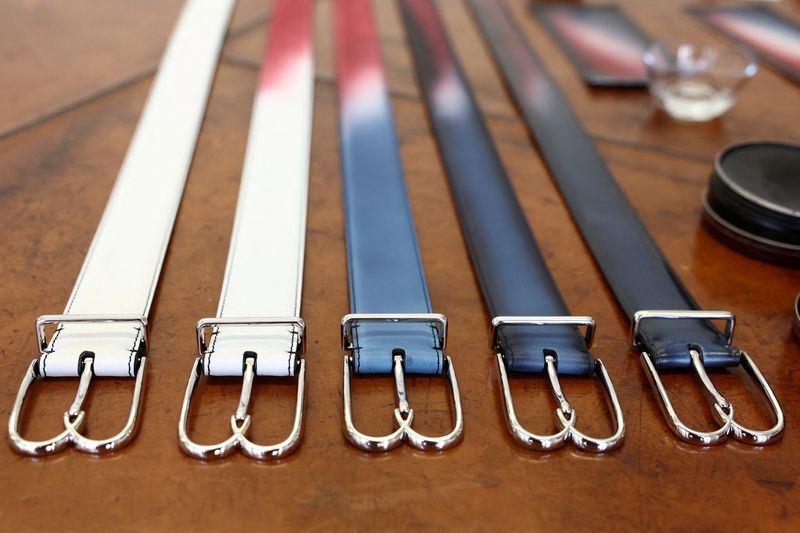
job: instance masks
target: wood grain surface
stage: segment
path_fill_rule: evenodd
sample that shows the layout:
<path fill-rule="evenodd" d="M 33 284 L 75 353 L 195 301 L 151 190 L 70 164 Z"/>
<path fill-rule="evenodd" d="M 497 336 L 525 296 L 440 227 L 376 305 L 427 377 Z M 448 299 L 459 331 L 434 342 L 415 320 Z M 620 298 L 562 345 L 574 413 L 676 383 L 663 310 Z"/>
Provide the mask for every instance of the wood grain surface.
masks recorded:
<path fill-rule="evenodd" d="M 589 90 L 521 0 L 509 2 L 528 38 L 545 59 L 646 224 L 682 279 L 704 308 L 733 310 L 737 316 L 737 344 L 751 353 L 774 388 L 788 417 L 784 440 L 763 449 L 732 443 L 706 450 L 682 445 L 666 427 L 636 355 L 628 347 L 628 326 L 570 218 L 505 91 L 468 10 L 461 0 L 437 2 L 535 234 L 572 313 L 594 315 L 599 325 L 594 353 L 604 360 L 617 387 L 629 432 L 621 450 L 599 457 L 566 448 L 552 453 L 532 453 L 515 445 L 505 429 L 493 354 L 487 349 L 488 317 L 468 257 L 414 75 L 395 1 L 374 1 L 409 189 L 434 309 L 450 318 L 449 348 L 458 372 L 466 420 L 463 444 L 442 454 L 421 453 L 405 447 L 383 455 L 364 454 L 347 444 L 342 434 L 341 360 L 337 322 L 348 309 L 331 30 L 331 0 L 316 1 L 317 76 L 303 314 L 310 328 L 305 440 L 295 454 L 277 464 L 262 464 L 237 456 L 208 464 L 188 458 L 177 448 L 177 417 L 194 354 L 194 323 L 215 311 L 223 275 L 269 2 L 242 0 L 226 43 L 154 306 L 144 412 L 138 438 L 120 453 L 99 459 L 71 451 L 46 459 L 25 458 L 0 445 L 0 530 L 93 531 L 291 529 L 316 530 L 573 530 L 796 530 L 800 529 L 799 345 L 792 335 L 792 302 L 800 286 L 800 271 L 755 261 L 717 242 L 701 224 L 700 194 L 707 183 L 715 151 L 729 142 L 764 138 L 800 141 L 800 87 L 765 67 L 743 90 L 739 104 L 724 118 L 700 126 L 674 122 L 654 109 L 646 90 Z M 3 233 L 0 296 L 0 418 L 6 421 L 23 373 L 36 352 L 33 323 L 37 315 L 62 311 L 104 207 L 148 91 L 154 68 L 181 2 L 69 2 L 20 0 L 4 3 L 0 24 L 0 222 Z M 225 439 L 239 393 L 238 379 L 204 380 L 192 412 L 191 429 L 198 440 Z M 254 387 L 253 436 L 264 441 L 283 438 L 292 420 L 294 382 L 268 378 Z M 681 11 L 681 3 L 625 0 L 624 10 L 651 35 L 713 41 L 718 38 Z M 58 431 L 78 380 L 37 381 L 24 414 L 26 436 L 44 438 Z M 89 435 L 117 432 L 129 408 L 131 380 L 97 379 L 89 397 Z M 366 432 L 392 429 L 393 384 L 389 376 L 355 380 L 356 421 Z M 410 378 L 410 396 L 421 431 L 443 432 L 452 421 L 444 379 Z M 554 406 L 544 378 L 513 379 L 513 389 L 524 423 L 542 432 L 554 428 Z M 597 380 L 567 379 L 563 384 L 585 432 L 609 432 L 608 413 Z M 763 427 L 770 423 L 764 402 L 738 370 L 712 375 L 745 422 Z M 710 413 L 697 384 L 688 373 L 666 378 L 680 413 L 695 424 L 711 427 Z M 787 0 L 777 8 L 800 21 L 799 4 Z"/>

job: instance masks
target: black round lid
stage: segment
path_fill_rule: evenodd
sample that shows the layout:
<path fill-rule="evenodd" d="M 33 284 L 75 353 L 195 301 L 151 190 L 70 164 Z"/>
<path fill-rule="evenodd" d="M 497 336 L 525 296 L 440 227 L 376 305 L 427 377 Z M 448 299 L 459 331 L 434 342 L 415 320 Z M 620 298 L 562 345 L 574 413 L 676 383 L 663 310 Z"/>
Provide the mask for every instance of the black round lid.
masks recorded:
<path fill-rule="evenodd" d="M 764 142 L 735 145 L 723 151 L 717 162 L 719 167 L 717 171 L 719 178 L 744 198 L 765 208 L 800 219 L 800 146 L 782 143 L 768 143 Z"/>
<path fill-rule="evenodd" d="M 703 198 L 706 220 L 718 236 L 735 248 L 761 259 L 800 266 L 800 145 L 775 142 L 754 142 L 739 144 L 723 149 L 717 156 L 710 184 Z"/>

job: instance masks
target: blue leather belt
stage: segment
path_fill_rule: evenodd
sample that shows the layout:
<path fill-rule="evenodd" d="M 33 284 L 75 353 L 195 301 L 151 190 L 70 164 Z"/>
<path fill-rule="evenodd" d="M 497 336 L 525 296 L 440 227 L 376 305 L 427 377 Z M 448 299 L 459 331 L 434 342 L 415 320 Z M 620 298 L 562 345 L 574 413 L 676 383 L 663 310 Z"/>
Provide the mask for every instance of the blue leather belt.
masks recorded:
<path fill-rule="evenodd" d="M 683 439 L 693 443 L 707 445 L 721 442 L 730 434 L 739 440 L 753 444 L 766 444 L 780 437 L 783 427 L 783 414 L 771 389 L 749 356 L 731 344 L 734 321 L 733 313 L 718 311 L 699 311 L 698 306 L 667 261 L 637 215 L 565 98 L 507 11 L 496 0 L 469 0 L 475 15 L 537 145 L 577 224 L 618 301 L 632 321 L 632 341 L 658 394 L 661 406 L 673 430 Z M 764 431 L 748 430 L 734 420 L 733 406 L 715 389 L 704 369 L 743 365 L 763 389 L 772 406 L 777 419 L 774 427 Z M 716 431 L 702 432 L 690 429 L 677 417 L 656 370 L 684 368 L 695 368 L 714 401 L 714 413 L 721 425 Z M 726 321 L 725 333 L 721 332 L 710 322 L 715 319 Z"/>
<path fill-rule="evenodd" d="M 343 0 L 336 3 L 335 10 L 341 146 L 351 313 L 342 320 L 343 347 L 350 353 L 345 357 L 345 431 L 352 444 L 367 450 L 386 451 L 406 440 L 415 447 L 441 449 L 457 444 L 460 437 L 462 424 L 457 384 L 451 360 L 444 353 L 447 319 L 432 312 L 401 164 L 390 103 L 385 84 L 379 46 L 369 0 Z M 349 394 L 350 371 L 359 374 L 396 374 L 399 407 L 395 410 L 396 431 L 385 437 L 369 437 L 357 431 L 352 423 Z M 404 373 L 448 376 L 454 392 L 455 428 L 445 437 L 429 438 L 418 434 L 410 427 L 413 414 L 405 399 Z"/>
<path fill-rule="evenodd" d="M 601 362 L 588 351 L 595 324 L 590 317 L 571 317 L 538 247 L 480 114 L 478 106 L 449 44 L 439 17 L 429 0 L 409 0 L 402 3 L 408 36 L 422 89 L 436 134 L 463 231 L 488 309 L 492 316 L 492 347 L 496 349 L 509 429 L 519 444 L 536 449 L 552 449 L 571 440 L 583 449 L 599 452 L 611 450 L 621 444 L 624 434 L 624 423 L 615 392 Z M 555 435 L 539 436 L 524 430 L 517 420 L 509 390 L 506 370 L 529 373 L 549 373 L 559 406 L 557 411 L 562 427 Z M 587 376 L 596 373 L 601 376 L 614 406 L 617 429 L 609 439 L 588 438 L 576 429 L 574 412 L 564 396 L 557 378 L 559 374 Z M 578 330 L 578 323 L 588 328 L 586 336 Z"/>

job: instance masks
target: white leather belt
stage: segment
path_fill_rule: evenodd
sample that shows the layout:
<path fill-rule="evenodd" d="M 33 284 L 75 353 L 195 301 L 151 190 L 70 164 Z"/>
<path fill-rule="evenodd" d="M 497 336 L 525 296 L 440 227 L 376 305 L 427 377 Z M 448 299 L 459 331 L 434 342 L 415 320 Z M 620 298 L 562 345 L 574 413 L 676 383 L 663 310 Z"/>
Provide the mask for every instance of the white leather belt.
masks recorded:
<path fill-rule="evenodd" d="M 37 327 L 41 356 L 32 362 L 20 389 L 9 422 L 9 434 L 13 447 L 22 453 L 40 455 L 57 452 L 71 443 L 79 450 L 94 453 L 116 449 L 128 443 L 135 432 L 145 366 L 147 319 L 197 139 L 220 50 L 235 0 L 188 0 L 175 27 L 105 211 L 63 315 L 49 315 L 38 318 Z M 18 432 L 19 417 L 28 387 L 36 377 L 74 377 L 81 376 L 78 393 L 69 411 L 64 415 L 65 431 L 51 441 L 34 442 L 23 439 Z M 136 377 L 134 397 L 128 421 L 123 431 L 108 440 L 89 440 L 79 432 L 86 415 L 81 407 L 91 376 Z M 48 342 L 44 331 L 52 323 L 56 330 Z"/>
<path fill-rule="evenodd" d="M 197 326 L 199 356 L 190 374 L 179 422 L 179 440 L 185 453 L 203 459 L 223 457 L 238 449 L 250 457 L 262 459 L 283 457 L 297 447 L 301 435 L 305 365 L 300 355 L 304 349 L 305 324 L 299 317 L 301 298 L 313 100 L 313 41 L 311 0 L 277 0 L 269 28 L 269 36 L 254 104 L 234 227 L 222 292 L 216 318 L 201 319 Z M 252 383 L 254 376 L 298 376 L 298 386 L 294 428 L 286 440 L 276 445 L 264 446 L 253 443 L 245 436 L 251 422 L 247 411 Z M 211 376 L 243 376 L 243 389 L 239 406 L 231 420 L 233 435 L 220 444 L 204 445 L 195 443 L 188 435 L 188 418 L 192 395 L 201 373 Z"/>

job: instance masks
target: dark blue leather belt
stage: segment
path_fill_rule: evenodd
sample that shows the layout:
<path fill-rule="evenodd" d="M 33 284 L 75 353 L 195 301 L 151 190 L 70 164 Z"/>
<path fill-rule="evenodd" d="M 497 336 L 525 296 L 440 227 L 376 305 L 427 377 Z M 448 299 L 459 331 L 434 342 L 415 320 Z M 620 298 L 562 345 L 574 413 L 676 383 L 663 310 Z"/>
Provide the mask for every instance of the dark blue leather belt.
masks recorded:
<path fill-rule="evenodd" d="M 607 451 L 621 444 L 624 433 L 624 423 L 615 392 L 601 361 L 594 358 L 589 349 L 595 325 L 591 317 L 571 317 L 546 265 L 486 128 L 475 100 L 449 44 L 439 17 L 429 0 L 409 0 L 402 3 L 408 36 L 423 92 L 437 137 L 463 230 L 487 306 L 492 316 L 492 347 L 496 349 L 509 429 L 519 444 L 536 449 L 552 449 L 572 440 L 581 448 L 592 451 Z M 612 437 L 605 439 L 590 438 L 576 430 L 574 412 L 561 391 L 558 374 L 589 376 L 595 373 L 602 378 L 614 406 L 617 429 Z M 553 435 L 541 436 L 525 430 L 517 420 L 509 388 L 506 370 L 529 373 L 548 373 L 559 407 L 556 412 L 561 423 L 560 431 Z M 578 325 L 587 326 L 586 336 L 579 331 Z"/>
<path fill-rule="evenodd" d="M 451 359 L 444 354 L 446 335 L 446 317 L 432 313 L 398 150 L 390 102 L 385 85 L 382 63 L 369 0 L 341 0 L 336 3 L 335 11 L 341 145 L 351 313 L 342 319 L 342 345 L 348 352 L 344 364 L 345 428 L 347 437 L 356 446 L 372 451 L 384 451 L 399 445 L 404 439 L 417 448 L 443 449 L 458 443 L 463 425 L 457 383 Z M 395 411 L 396 431 L 384 437 L 370 437 L 357 431 L 352 422 L 350 398 L 350 371 L 359 374 L 395 374 L 398 405 Z M 403 373 L 448 375 L 454 394 L 455 427 L 447 436 L 432 438 L 420 435 L 412 429 L 413 410 L 407 404 Z"/>
<path fill-rule="evenodd" d="M 642 360 L 670 426 L 683 439 L 693 443 L 708 445 L 723 441 L 730 434 L 741 441 L 762 445 L 779 438 L 784 422 L 782 411 L 771 389 L 749 356 L 731 344 L 735 315 L 722 311 L 699 311 L 696 303 L 670 266 L 615 180 L 567 101 L 506 10 L 495 0 L 470 0 L 475 15 L 542 155 L 595 259 L 619 302 L 632 321 L 632 339 L 635 349 L 641 352 Z M 733 406 L 715 389 L 704 369 L 743 365 L 763 389 L 775 412 L 777 424 L 769 430 L 755 431 L 743 427 L 734 420 Z M 714 412 L 722 427 L 712 432 L 702 432 L 690 429 L 677 417 L 656 370 L 687 368 L 693 367 L 714 399 Z M 720 332 L 710 321 L 725 320 L 725 332 Z"/>

